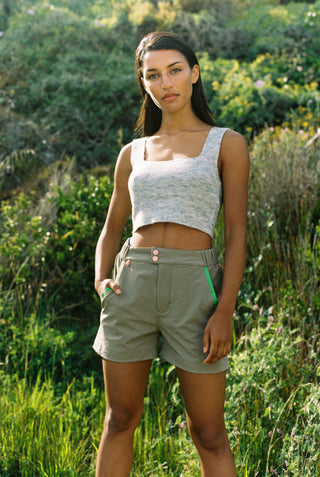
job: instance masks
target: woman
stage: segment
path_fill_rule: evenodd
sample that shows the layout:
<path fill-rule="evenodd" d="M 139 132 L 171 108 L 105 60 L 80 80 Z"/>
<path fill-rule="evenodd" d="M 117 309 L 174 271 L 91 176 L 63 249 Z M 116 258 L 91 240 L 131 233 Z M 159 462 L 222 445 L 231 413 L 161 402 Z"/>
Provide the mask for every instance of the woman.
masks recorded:
<path fill-rule="evenodd" d="M 185 403 L 189 429 L 200 457 L 202 477 L 234 477 L 236 473 L 223 418 L 227 359 L 232 340 L 232 318 L 245 264 L 246 240 L 247 192 L 249 160 L 246 142 L 241 135 L 228 129 L 215 127 L 203 93 L 198 62 L 192 50 L 182 39 L 172 33 L 154 32 L 143 38 L 136 52 L 136 72 L 143 99 L 138 125 L 145 137 L 133 141 L 122 149 L 116 164 L 114 189 L 106 221 L 97 244 L 95 287 L 102 301 L 101 323 L 93 348 L 102 356 L 107 400 L 106 421 L 98 453 L 96 477 L 124 477 L 129 475 L 132 461 L 134 432 L 141 418 L 145 390 L 152 361 L 156 357 L 160 334 L 163 340 L 160 356 L 175 365 Z M 223 285 L 220 293 L 221 272 L 211 241 L 222 201 L 224 205 L 225 239 L 225 253 Z M 133 234 L 117 255 L 123 229 L 132 211 Z M 109 277 L 114 264 L 114 276 Z"/>

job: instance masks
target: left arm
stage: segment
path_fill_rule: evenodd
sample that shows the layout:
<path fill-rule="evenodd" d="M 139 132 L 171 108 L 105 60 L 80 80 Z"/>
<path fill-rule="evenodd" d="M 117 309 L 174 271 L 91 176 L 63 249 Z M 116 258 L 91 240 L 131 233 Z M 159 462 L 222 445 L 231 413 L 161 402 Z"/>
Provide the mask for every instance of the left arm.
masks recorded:
<path fill-rule="evenodd" d="M 203 363 L 210 364 L 222 358 L 230 352 L 232 341 L 232 319 L 245 265 L 246 253 L 246 233 L 248 196 L 249 156 L 246 141 L 240 134 L 233 131 L 227 131 L 224 136 L 220 151 L 220 163 L 223 188 L 225 244 L 224 276 L 221 297 L 214 313 L 210 318 L 204 332 L 203 343 L 203 353 L 210 352 Z"/>

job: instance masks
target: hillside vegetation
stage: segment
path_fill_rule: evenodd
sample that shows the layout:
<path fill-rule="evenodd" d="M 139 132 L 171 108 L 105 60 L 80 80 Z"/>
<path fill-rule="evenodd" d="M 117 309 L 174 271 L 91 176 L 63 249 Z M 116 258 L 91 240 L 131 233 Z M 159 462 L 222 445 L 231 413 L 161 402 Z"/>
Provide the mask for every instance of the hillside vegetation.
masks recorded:
<path fill-rule="evenodd" d="M 99 300 L 93 288 L 94 248 L 107 212 L 113 186 L 113 168 L 121 146 L 132 141 L 140 100 L 134 76 L 134 51 L 142 35 L 159 28 L 180 33 L 198 53 L 206 93 L 217 124 L 235 129 L 247 137 L 252 161 L 249 195 L 247 264 L 234 318 L 234 340 L 227 386 L 226 419 L 239 476 L 259 476 L 314 477 L 320 473 L 319 377 L 320 249 L 320 139 L 320 41 L 320 1 L 310 2 L 242 0 L 102 0 L 60 0 L 54 1 L 4 0 L 0 6 L 0 430 L 0 477 L 93 476 L 95 455 L 103 423 L 104 400 L 100 361 L 91 349 L 99 318 Z M 136 434 L 134 476 L 200 476 L 200 467 L 186 428 L 182 401 L 173 367 L 155 360 L 146 394 L 144 418 Z M 223 227 L 220 219 L 214 241 L 223 261 Z M 128 223 L 123 239 L 130 235 L 131 227 Z"/>

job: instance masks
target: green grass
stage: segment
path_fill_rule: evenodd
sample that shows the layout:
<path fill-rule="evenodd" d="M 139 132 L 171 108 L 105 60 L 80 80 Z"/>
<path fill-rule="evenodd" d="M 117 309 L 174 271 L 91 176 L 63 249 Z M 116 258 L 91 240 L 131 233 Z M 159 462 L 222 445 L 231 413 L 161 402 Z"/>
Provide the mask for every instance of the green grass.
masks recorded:
<path fill-rule="evenodd" d="M 75 383 L 71 383 L 67 390 L 60 396 L 56 395 L 50 379 L 43 380 L 39 378 L 34 386 L 29 386 L 25 380 L 19 380 L 12 376 L 1 376 L 1 405 L 0 446 L 1 452 L 0 475 L 4 477 L 15 476 L 31 477 L 40 476 L 87 476 L 95 451 L 95 442 L 98 438 L 94 423 L 101 410 L 100 403 L 101 396 L 97 389 L 93 386 L 93 382 L 88 381 L 81 391 L 75 389 Z"/>
<path fill-rule="evenodd" d="M 307 359 L 301 356 L 301 340 L 279 324 L 259 327 L 244 335 L 238 342 L 231 358 L 231 369 L 227 380 L 226 421 L 239 476 L 265 476 L 274 475 L 296 477 L 316 477 L 319 471 L 320 425 L 319 421 L 320 391 L 316 384 L 319 369 L 314 355 Z M 0 442 L 1 456 L 0 477 L 94 476 L 94 463 L 103 423 L 105 403 L 104 393 L 91 377 L 79 382 L 73 381 L 65 391 L 59 394 L 49 378 L 40 377 L 32 387 L 23 379 L 2 375 L 0 393 Z M 131 477 L 145 476 L 200 477 L 200 468 L 197 455 L 186 428 L 184 410 L 180 392 L 173 367 L 156 360 L 153 365 L 145 399 L 145 411 L 135 436 L 135 454 Z"/>

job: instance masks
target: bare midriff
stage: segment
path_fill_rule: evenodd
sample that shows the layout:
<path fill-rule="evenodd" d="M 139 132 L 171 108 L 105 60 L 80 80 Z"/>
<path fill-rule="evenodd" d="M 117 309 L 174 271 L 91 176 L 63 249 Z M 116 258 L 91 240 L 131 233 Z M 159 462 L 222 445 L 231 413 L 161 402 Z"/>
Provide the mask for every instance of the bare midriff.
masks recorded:
<path fill-rule="evenodd" d="M 201 250 L 210 249 L 212 246 L 212 239 L 208 234 L 197 229 L 188 227 L 177 223 L 160 222 L 154 224 L 143 226 L 133 233 L 130 243 L 132 247 L 156 247 L 172 249 L 189 250 Z"/>

